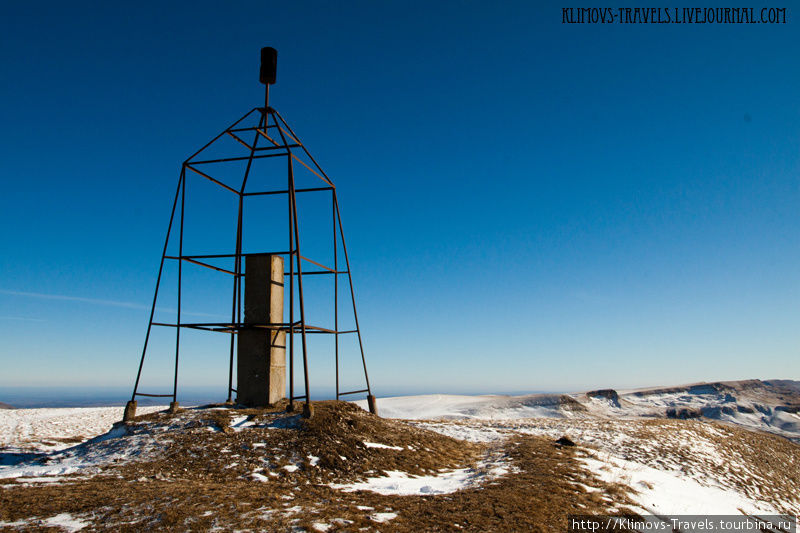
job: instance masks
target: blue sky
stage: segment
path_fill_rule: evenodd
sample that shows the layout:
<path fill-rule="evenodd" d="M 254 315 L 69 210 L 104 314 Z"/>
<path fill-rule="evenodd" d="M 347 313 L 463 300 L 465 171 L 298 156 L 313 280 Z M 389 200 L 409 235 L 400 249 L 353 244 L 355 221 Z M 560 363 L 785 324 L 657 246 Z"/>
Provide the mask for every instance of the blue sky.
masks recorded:
<path fill-rule="evenodd" d="M 624 387 L 739 378 L 800 378 L 800 179 L 800 41 L 792 7 L 785 25 L 562 25 L 560 7 L 546 2 L 351 2 L 130 4 L 100 3 L 7 5 L 0 21 L 0 147 L 0 222 L 0 386 L 132 386 L 180 162 L 264 97 L 258 74 L 259 48 L 270 44 L 279 50 L 278 79 L 270 98 L 336 183 L 351 260 L 368 365 L 375 392 L 490 392 Z M 181 384 L 225 387 L 226 343 L 196 341 L 182 359 Z M 314 388 L 332 386 L 331 357 L 319 352 L 312 358 Z M 171 381 L 154 361 L 143 377 L 149 388 L 163 390 Z M 213 301 L 199 301 L 195 310 L 213 308 Z"/>

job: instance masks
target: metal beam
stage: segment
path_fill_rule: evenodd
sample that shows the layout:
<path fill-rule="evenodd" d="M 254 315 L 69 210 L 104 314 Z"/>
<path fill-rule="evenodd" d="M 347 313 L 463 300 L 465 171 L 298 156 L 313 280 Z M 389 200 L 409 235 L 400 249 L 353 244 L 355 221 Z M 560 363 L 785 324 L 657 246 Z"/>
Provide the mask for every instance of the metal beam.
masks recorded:
<path fill-rule="evenodd" d="M 244 193 L 244 196 L 273 195 L 280 194 L 287 194 L 290 192 L 287 190 L 278 190 L 274 191 L 266 191 L 256 192 Z M 296 189 L 294 193 L 310 192 L 325 191 L 329 191 L 334 189 L 331 187 L 316 187 L 314 188 L 304 188 Z"/>
<path fill-rule="evenodd" d="M 201 176 L 238 195 L 240 195 L 240 192 L 233 188 L 212 177 L 205 173 L 194 168 L 188 164 L 183 165 L 189 169 Z"/>

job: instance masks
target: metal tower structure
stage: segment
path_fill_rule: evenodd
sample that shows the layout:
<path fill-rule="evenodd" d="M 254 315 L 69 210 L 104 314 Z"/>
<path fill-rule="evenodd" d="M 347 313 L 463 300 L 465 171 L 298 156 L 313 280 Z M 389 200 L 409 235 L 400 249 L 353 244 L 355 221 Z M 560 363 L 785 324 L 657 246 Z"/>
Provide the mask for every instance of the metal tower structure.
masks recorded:
<path fill-rule="evenodd" d="M 280 113 L 269 105 L 269 86 L 275 83 L 277 52 L 271 48 L 263 48 L 260 80 L 265 86 L 264 106 L 251 109 L 183 162 L 173 203 L 158 272 L 148 324 L 131 400 L 125 410 L 125 420 L 135 417 L 137 397 L 171 398 L 171 410 L 178 407 L 178 375 L 181 350 L 181 331 L 189 329 L 230 335 L 227 395 L 227 403 L 233 403 L 233 376 L 237 339 L 240 332 L 253 328 L 267 330 L 272 333 L 285 332 L 289 371 L 288 409 L 293 410 L 298 399 L 304 401 L 303 415 L 311 417 L 309 377 L 308 340 L 309 335 L 332 335 L 334 339 L 336 397 L 366 393 L 371 412 L 375 412 L 375 400 L 371 392 L 358 319 L 350 265 L 334 183 L 313 157 Z M 231 238 L 231 249 L 199 254 L 186 254 L 184 248 L 186 192 L 194 179 L 212 182 L 223 195 L 233 194 L 239 205 L 235 220 L 230 220 L 235 239 Z M 247 255 L 263 255 L 282 256 L 289 265 L 283 275 L 288 279 L 288 321 L 255 323 L 243 321 L 242 281 L 244 277 L 243 261 Z M 208 269 L 231 277 L 230 301 L 226 305 L 231 320 L 222 322 L 187 322 L 182 314 L 183 276 L 185 267 Z M 243 252 L 244 215 L 249 199 L 277 194 L 286 198 L 286 249 Z M 297 198 L 302 194 L 329 195 L 333 265 L 326 265 L 301 254 L 302 234 L 298 215 Z M 153 394 L 138 391 L 153 328 L 175 328 L 173 385 L 171 394 Z M 331 276 L 333 283 L 333 325 L 308 324 L 307 299 L 304 294 L 304 279 L 316 275 Z M 340 391 L 340 339 L 342 335 L 357 335 L 360 362 L 364 372 L 365 389 Z M 177 312 L 175 322 L 154 321 L 166 261 L 177 262 Z M 268 160 L 285 160 L 285 174 L 266 176 L 270 184 L 267 189 L 253 190 L 256 162 Z M 350 295 L 354 328 L 341 331 L 339 307 L 341 276 L 345 276 Z M 295 353 L 298 339 L 300 347 L 304 393 L 298 395 L 295 390 Z M 227 139 L 239 152 L 218 154 L 211 158 L 206 155 L 222 139 Z M 317 179 L 319 187 L 295 187 L 298 168 Z M 237 165 L 242 172 L 238 182 L 232 182 L 231 173 L 214 172 L 227 165 Z M 172 239 L 177 239 L 177 254 L 167 254 Z M 213 263 L 228 260 L 227 269 Z M 344 261 L 341 266 L 339 243 Z"/>

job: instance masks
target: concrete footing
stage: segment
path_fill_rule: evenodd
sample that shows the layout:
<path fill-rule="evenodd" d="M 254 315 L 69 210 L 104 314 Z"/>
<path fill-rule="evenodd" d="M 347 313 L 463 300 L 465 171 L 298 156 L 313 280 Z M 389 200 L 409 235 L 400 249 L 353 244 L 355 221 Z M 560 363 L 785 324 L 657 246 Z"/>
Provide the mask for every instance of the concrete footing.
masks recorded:
<path fill-rule="evenodd" d="M 314 409 L 313 411 L 313 406 L 309 403 L 304 403 L 303 406 L 302 418 L 311 418 L 313 415 Z"/>
<path fill-rule="evenodd" d="M 378 414 L 376 402 L 376 399 L 374 395 L 368 395 L 367 397 L 368 405 L 370 413 L 371 413 L 377 416 Z"/>
<path fill-rule="evenodd" d="M 179 402 L 175 401 L 171 402 L 170 403 L 168 413 L 174 414 L 175 413 L 179 410 Z"/>
<path fill-rule="evenodd" d="M 125 407 L 123 418 L 123 422 L 129 422 L 133 421 L 136 415 L 137 402 L 134 400 L 128 401 Z"/>

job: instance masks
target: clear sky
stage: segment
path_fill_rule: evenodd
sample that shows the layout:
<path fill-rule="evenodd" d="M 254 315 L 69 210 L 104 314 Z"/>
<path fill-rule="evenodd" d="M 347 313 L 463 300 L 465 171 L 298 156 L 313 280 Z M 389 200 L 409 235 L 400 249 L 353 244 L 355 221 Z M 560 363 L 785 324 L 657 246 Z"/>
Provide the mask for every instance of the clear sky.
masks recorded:
<path fill-rule="evenodd" d="M 561 6 L 552 3 L 449 1 L 441 2 L 282 2 L 6 3 L 0 17 L 0 225 L 0 386 L 133 386 L 166 227 L 181 161 L 246 111 L 264 101 L 258 80 L 259 48 L 269 45 L 279 50 L 278 79 L 270 98 L 336 183 L 350 255 L 367 358 L 375 393 L 573 390 L 748 378 L 800 378 L 800 31 L 799 10 L 790 6 L 784 25 L 562 25 Z M 182 364 L 181 384 L 225 387 L 227 354 L 224 342 L 191 343 Z M 313 358 L 315 386 L 330 387 L 333 377 L 329 356 Z M 145 369 L 146 389 L 160 393 L 171 379 Z M 214 301 L 199 302 L 187 311 L 212 309 Z"/>

